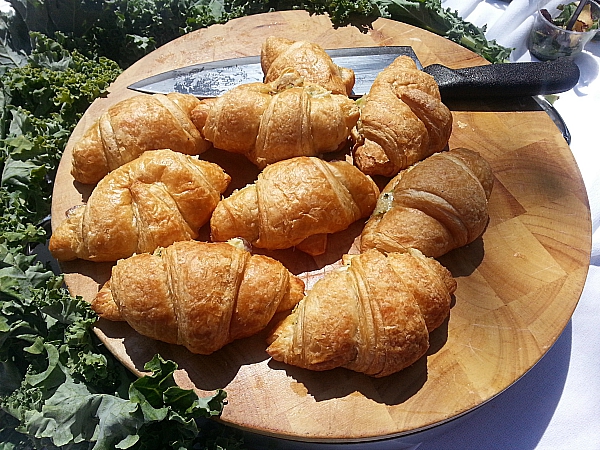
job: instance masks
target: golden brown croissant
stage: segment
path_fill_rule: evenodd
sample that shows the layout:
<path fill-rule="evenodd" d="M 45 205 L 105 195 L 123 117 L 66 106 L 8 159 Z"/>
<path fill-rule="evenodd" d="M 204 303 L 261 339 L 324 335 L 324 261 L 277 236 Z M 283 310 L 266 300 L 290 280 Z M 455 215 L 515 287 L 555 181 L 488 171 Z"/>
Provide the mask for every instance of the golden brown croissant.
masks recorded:
<path fill-rule="evenodd" d="M 176 241 L 197 238 L 199 228 L 206 223 L 230 181 L 230 177 L 218 165 L 166 149 L 145 152 L 138 158 L 113 171 L 99 182 L 86 203 L 71 211 L 67 218 L 54 231 L 49 243 L 49 249 L 55 258 L 63 261 L 78 258 L 96 261 L 115 261 L 138 252 L 150 252 L 161 246 L 166 246 Z"/>
<path fill-rule="evenodd" d="M 131 327 L 141 334 L 165 342 L 182 345 L 194 353 L 209 354 L 221 348 L 231 341 L 252 335 L 264 329 L 275 313 L 289 311 L 303 297 L 304 283 L 299 278 L 293 275 L 278 261 L 262 255 L 252 255 L 240 246 L 227 243 L 208 243 L 196 241 L 181 241 L 159 250 L 152 254 L 144 253 L 120 260 L 113 266 L 111 279 L 106 283 L 92 302 L 92 306 L 100 316 L 112 320 L 127 321 Z"/>
<path fill-rule="evenodd" d="M 456 288 L 456 283 L 449 271 L 435 260 L 426 257 L 414 249 L 404 253 L 390 253 L 386 255 L 374 249 L 351 258 L 349 265 L 327 274 L 317 282 L 291 313 L 277 327 L 268 340 L 270 344 L 266 351 L 276 360 L 311 370 L 326 370 L 342 367 L 376 377 L 382 377 L 399 371 L 411 365 L 425 354 L 429 346 L 429 333 L 441 324 L 449 314 L 452 294 Z"/>
<path fill-rule="evenodd" d="M 493 175 L 489 164 L 477 152 L 461 148 L 436 154 L 399 173 L 382 191 L 376 210 L 368 221 L 361 235 L 361 251 L 371 248 L 376 248 L 386 251 L 403 251 L 409 248 L 417 248 L 427 256 L 438 257 L 454 249 L 470 243 L 482 234 L 488 222 L 488 201 L 493 185 Z"/>
<path fill-rule="evenodd" d="M 223 241 L 239 236 L 257 247 L 268 249 L 282 249 L 296 247 L 312 255 L 322 254 L 325 250 L 327 234 L 342 231 L 358 219 L 369 216 L 375 206 L 379 192 L 375 183 L 347 161 L 327 162 L 315 157 L 297 157 L 269 165 L 260 173 L 256 182 L 237 191 L 218 204 L 211 218 L 211 230 L 213 241 Z"/>
<path fill-rule="evenodd" d="M 271 163 L 297 156 L 315 156 L 338 149 L 347 142 L 349 136 L 359 117 L 359 112 L 355 102 L 344 95 L 333 95 L 321 87 L 314 84 L 306 84 L 296 71 L 287 71 L 272 83 L 249 83 L 232 89 L 216 99 L 206 100 L 192 112 L 192 119 L 205 138 L 217 148 L 232 152 L 245 154 L 249 160 L 261 169 Z"/>
<path fill-rule="evenodd" d="M 370 175 L 394 176 L 399 171 L 432 154 L 441 151 L 447 144 L 451 133 L 452 123 L 452 115 L 449 109 L 442 103 L 438 87 L 433 77 L 419 70 L 411 58 L 404 56 L 400 56 L 377 76 L 368 94 L 361 102 L 360 119 L 352 134 L 355 140 L 354 153 L 355 164 L 364 172 Z"/>
<path fill-rule="evenodd" d="M 304 41 L 296 41 L 272 36 L 267 39 L 261 48 L 261 65 L 265 76 L 263 80 L 267 83 L 273 81 L 290 68 L 297 70 L 307 83 L 316 84 L 335 94 L 350 95 L 355 82 L 354 72 L 350 69 L 337 66 L 323 48 L 317 44 Z"/>
<path fill-rule="evenodd" d="M 197 155 L 210 148 L 210 143 L 204 140 L 190 119 L 191 110 L 199 104 L 199 100 L 191 95 L 176 93 L 168 94 L 138 95 L 121 101 L 111 107 L 94 122 L 74 145 L 72 167 L 71 173 L 75 180 L 85 184 L 95 184 L 110 171 L 134 159 L 145 151 L 166 148 L 189 155 Z"/>

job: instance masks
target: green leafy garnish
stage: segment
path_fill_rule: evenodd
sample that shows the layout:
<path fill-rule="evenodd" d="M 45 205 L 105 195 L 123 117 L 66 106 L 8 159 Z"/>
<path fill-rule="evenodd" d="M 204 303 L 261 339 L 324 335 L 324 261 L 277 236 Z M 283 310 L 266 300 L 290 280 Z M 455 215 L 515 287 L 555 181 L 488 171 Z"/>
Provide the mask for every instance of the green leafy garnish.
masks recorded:
<path fill-rule="evenodd" d="M 1 83 L 2 112 L 0 134 L 0 159 L 2 166 L 0 185 L 0 377 L 0 440 L 3 448 L 86 448 L 101 449 L 124 448 L 146 449 L 191 448 L 199 434 L 197 419 L 220 415 L 226 395 L 222 390 L 205 399 L 176 386 L 173 376 L 176 365 L 157 356 L 145 366 L 150 375 L 138 379 L 121 365 L 96 338 L 91 328 L 98 318 L 87 302 L 73 297 L 62 287 L 63 279 L 29 253 L 33 245 L 46 243 L 47 234 L 42 221 L 49 214 L 53 179 L 65 145 L 76 123 L 94 99 L 102 95 L 121 70 L 114 62 L 102 57 L 92 60 L 75 51 L 68 51 L 60 44 L 39 33 L 32 33 L 33 52 L 26 58 L 26 65 L 6 68 Z"/>
<path fill-rule="evenodd" d="M 571 29 L 578 32 L 586 32 L 591 30 L 598 29 L 598 17 L 593 17 L 591 4 L 587 3 L 583 8 L 576 18 L 572 17 L 577 13 L 578 3 L 572 1 L 571 3 L 558 5 L 557 8 L 560 12 L 554 19 L 546 9 L 539 10 L 546 19 L 555 25 L 562 28 L 566 28 L 569 23 L 573 19 L 573 25 Z"/>
<path fill-rule="evenodd" d="M 313 14 L 328 14 L 335 26 L 353 25 L 366 30 L 372 21 L 379 17 L 384 17 L 414 25 L 445 37 L 466 47 L 493 62 L 505 62 L 511 50 L 485 38 L 485 28 L 480 28 L 462 19 L 456 12 L 442 7 L 441 0 L 260 0 L 254 1 L 232 0 L 169 0 L 158 2 L 154 0 L 112 0 L 108 1 L 78 0 L 56 1 L 10 0 L 17 13 L 10 31 L 13 35 L 13 51 L 28 51 L 27 40 L 23 36 L 23 30 L 37 31 L 53 38 L 69 49 L 75 49 L 90 57 L 104 56 L 117 62 L 124 68 L 158 47 L 186 33 L 215 24 L 224 23 L 234 18 L 272 11 L 303 9 Z"/>
<path fill-rule="evenodd" d="M 58 447 L 85 442 L 93 444 L 93 449 L 130 448 L 182 449 L 191 447 L 199 432 L 196 419 L 217 416 L 221 413 L 226 395 L 221 389 L 211 397 L 200 398 L 192 391 L 179 388 L 173 378 L 177 365 L 156 356 L 144 368 L 152 374 L 137 379 L 122 366 L 95 338 L 91 328 L 98 318 L 87 302 L 70 296 L 61 285 L 62 279 L 28 257 L 9 253 L 4 246 L 0 274 L 0 374 L 3 381 L 0 393 L 1 416 L 10 416 L 11 426 L 0 430 L 21 441 Z M 19 434 L 9 433 L 9 428 L 14 428 Z"/>
<path fill-rule="evenodd" d="M 501 63 L 506 61 L 512 49 L 501 46 L 494 41 L 488 41 L 485 35 L 485 27 L 480 28 L 462 19 L 456 11 L 452 11 L 448 8 L 444 9 L 440 0 L 365 0 L 356 2 L 351 0 L 339 0 L 335 1 L 307 1 L 301 3 L 303 8 L 317 14 L 327 13 L 336 27 L 351 24 L 367 29 L 368 19 L 373 20 L 380 16 L 401 22 L 407 23 L 445 37 L 469 49 L 494 63 Z"/>

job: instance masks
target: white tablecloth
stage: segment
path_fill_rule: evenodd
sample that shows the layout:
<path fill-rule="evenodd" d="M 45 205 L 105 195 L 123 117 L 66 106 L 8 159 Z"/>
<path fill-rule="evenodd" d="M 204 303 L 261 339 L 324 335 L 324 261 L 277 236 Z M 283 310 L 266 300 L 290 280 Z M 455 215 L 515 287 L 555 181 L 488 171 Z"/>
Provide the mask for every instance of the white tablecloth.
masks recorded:
<path fill-rule="evenodd" d="M 598 74 L 600 63 L 600 42 L 592 41 L 575 60 L 581 71 L 580 81 L 574 89 L 560 95 L 554 106 L 565 121 L 572 136 L 571 149 L 579 166 L 588 192 L 593 224 L 593 245 L 590 269 L 584 291 L 572 319 L 557 342 L 534 368 L 506 391 L 460 420 L 444 434 L 416 446 L 420 450 L 505 450 L 509 449 L 528 450 L 600 450 L 600 298 L 600 166 L 600 151 L 598 143 L 600 136 L 600 80 Z M 536 4 L 536 0 L 515 0 L 511 2 L 470 0 L 445 0 L 442 5 L 458 12 L 465 19 L 479 26 L 487 25 L 486 37 L 508 47 L 515 48 L 510 61 L 530 61 L 534 59 L 527 50 L 525 43 Z"/>

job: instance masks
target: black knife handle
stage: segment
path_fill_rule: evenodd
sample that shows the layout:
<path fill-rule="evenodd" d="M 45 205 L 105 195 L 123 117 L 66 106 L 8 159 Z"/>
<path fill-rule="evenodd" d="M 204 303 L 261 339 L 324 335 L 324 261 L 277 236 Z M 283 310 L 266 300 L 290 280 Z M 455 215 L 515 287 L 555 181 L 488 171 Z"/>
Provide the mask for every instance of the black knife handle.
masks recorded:
<path fill-rule="evenodd" d="M 423 70 L 434 77 L 439 86 L 442 99 L 448 99 L 494 97 L 513 97 L 557 93 L 567 91 L 576 85 L 579 79 L 580 73 L 578 66 L 569 58 L 561 58 L 557 60 L 542 62 L 501 63 L 458 69 L 451 69 L 443 65 L 435 64 L 425 67 Z"/>

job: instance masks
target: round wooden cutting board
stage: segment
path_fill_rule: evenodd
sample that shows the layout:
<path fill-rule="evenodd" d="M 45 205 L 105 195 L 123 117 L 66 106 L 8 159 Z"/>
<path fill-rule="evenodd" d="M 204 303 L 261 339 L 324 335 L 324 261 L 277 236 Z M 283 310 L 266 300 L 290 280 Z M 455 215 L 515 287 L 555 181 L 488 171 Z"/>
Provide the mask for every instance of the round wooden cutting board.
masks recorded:
<path fill-rule="evenodd" d="M 479 151 L 491 164 L 496 178 L 490 204 L 490 223 L 482 238 L 439 259 L 457 277 L 458 287 L 449 320 L 431 334 L 432 345 L 427 355 L 407 370 L 378 380 L 343 369 L 315 373 L 272 361 L 265 352 L 265 334 L 238 341 L 209 356 L 193 355 L 183 348 L 143 338 L 125 324 L 99 320 L 96 331 L 108 348 L 132 371 L 142 374 L 144 365 L 156 352 L 180 365 L 175 377 L 182 387 L 196 389 L 202 396 L 224 388 L 229 398 L 221 419 L 227 424 L 263 434 L 304 441 L 329 442 L 367 441 L 400 436 L 434 426 L 467 412 L 502 392 L 531 368 L 554 343 L 571 317 L 585 282 L 591 246 L 591 223 L 585 188 L 570 149 L 548 116 L 526 100 L 515 102 L 449 104 L 455 118 L 449 148 L 466 147 Z M 383 45 L 411 45 L 424 66 L 435 62 L 458 68 L 486 63 L 481 57 L 443 38 L 410 26 L 379 18 L 366 33 L 354 27 L 333 28 L 327 16 L 312 16 L 300 10 L 245 17 L 186 35 L 156 50 L 125 71 L 111 87 L 109 97 L 95 101 L 77 127 L 64 154 L 56 179 L 52 212 L 54 229 L 63 219 L 67 209 L 86 200 L 91 188 L 75 183 L 70 174 L 72 144 L 88 125 L 112 104 L 136 94 L 126 88 L 130 83 L 171 69 L 202 62 L 259 54 L 262 43 L 270 35 L 315 42 L 326 48 Z M 354 243 L 364 223 L 359 223 L 332 237 L 326 254 L 313 259 L 296 250 L 271 253 L 306 281 L 308 286 L 338 263 L 343 253 L 356 251 Z M 77 261 L 61 264 L 70 292 L 90 300 L 109 276 L 111 265 Z M 201 157 L 219 162 L 234 180 L 227 194 L 257 173 L 246 160 L 214 150 Z"/>

